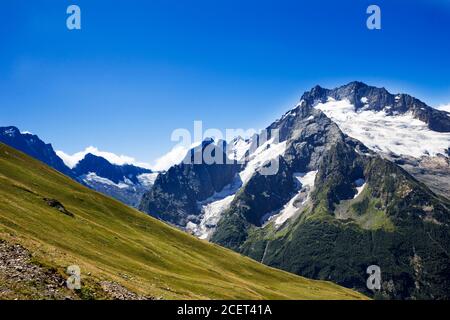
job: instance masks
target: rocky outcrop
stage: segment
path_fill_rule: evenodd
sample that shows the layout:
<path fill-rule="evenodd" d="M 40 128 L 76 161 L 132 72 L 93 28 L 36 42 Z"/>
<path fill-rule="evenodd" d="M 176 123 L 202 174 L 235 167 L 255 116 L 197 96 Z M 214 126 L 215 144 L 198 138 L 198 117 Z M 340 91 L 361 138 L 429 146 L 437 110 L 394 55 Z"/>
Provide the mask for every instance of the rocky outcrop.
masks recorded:
<path fill-rule="evenodd" d="M 215 145 L 213 140 L 206 140 L 198 147 L 194 148 L 188 152 L 183 162 L 170 168 L 166 173 L 159 175 L 150 191 L 143 196 L 140 206 L 141 210 L 148 213 L 153 216 L 176 225 L 183 227 L 190 221 L 195 219 L 200 213 L 199 202 L 211 197 L 214 193 L 219 192 L 227 185 L 231 183 L 239 170 L 240 165 L 236 163 L 227 163 L 227 157 L 223 145 Z M 223 160 L 210 164 L 205 162 L 203 156 L 206 148 L 212 148 L 211 154 L 215 157 Z"/>
<path fill-rule="evenodd" d="M 424 157 L 419 159 L 408 157 L 390 157 L 391 160 L 403 168 L 420 181 L 428 186 L 436 193 L 446 197 L 450 194 L 450 160 L 449 156 L 439 155 L 435 157 Z"/>
<path fill-rule="evenodd" d="M 66 209 L 62 203 L 55 199 L 44 198 L 43 200 L 45 201 L 47 205 L 53 208 L 54 208 L 63 214 L 68 215 L 66 216 L 74 217 L 74 214 L 70 212 Z"/>
<path fill-rule="evenodd" d="M 107 281 L 103 281 L 99 284 L 105 292 L 106 293 L 114 300 L 153 300 L 153 298 L 149 298 L 135 293 L 130 291 L 119 284 L 115 282 Z"/>
<path fill-rule="evenodd" d="M 32 256 L 28 250 L 17 244 L 10 244 L 4 241 L 0 240 L 0 299 L 78 299 L 78 295 L 74 292 L 68 289 L 65 284 L 66 279 L 54 270 L 42 267 L 32 261 Z"/>
<path fill-rule="evenodd" d="M 115 282 L 106 280 L 98 282 L 89 280 L 89 289 L 84 285 L 85 277 L 82 277 L 82 289 L 78 290 L 72 290 L 67 287 L 66 282 L 69 275 L 59 273 L 57 269 L 39 263 L 27 249 L 20 245 L 11 243 L 0 239 L 0 300 L 69 300 L 92 299 L 131 300 L 147 300 L 152 298 L 145 297 L 132 292 L 119 284 Z"/>

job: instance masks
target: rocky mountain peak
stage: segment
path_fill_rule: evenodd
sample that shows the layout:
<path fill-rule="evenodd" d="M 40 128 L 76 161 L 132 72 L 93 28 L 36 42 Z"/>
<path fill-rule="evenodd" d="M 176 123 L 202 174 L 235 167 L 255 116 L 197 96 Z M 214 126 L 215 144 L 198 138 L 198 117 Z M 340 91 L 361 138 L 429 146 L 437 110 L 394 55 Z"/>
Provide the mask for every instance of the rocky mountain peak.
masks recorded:
<path fill-rule="evenodd" d="M 332 89 L 326 89 L 319 86 L 316 86 L 302 96 L 302 100 L 313 106 L 326 103 L 331 100 L 340 101 L 347 101 L 354 106 L 354 110 L 358 112 L 363 111 L 371 111 L 378 112 L 383 111 L 388 116 L 402 115 L 408 113 L 412 114 L 414 118 L 426 123 L 431 130 L 438 132 L 450 132 L 450 118 L 449 113 L 432 108 L 418 99 L 406 94 L 393 94 L 383 87 L 370 86 L 362 82 L 354 81 L 345 85 Z"/>
<path fill-rule="evenodd" d="M 131 165 L 118 165 L 112 164 L 104 158 L 88 153 L 73 169 L 73 171 L 77 177 L 88 174 L 93 173 L 101 177 L 106 178 L 115 183 L 123 182 L 126 179 L 136 184 L 139 184 L 138 176 L 142 174 L 152 173 L 151 170 L 138 167 Z"/>
<path fill-rule="evenodd" d="M 73 178 L 72 172 L 56 154 L 51 144 L 47 144 L 41 140 L 38 136 L 28 133 L 22 133 L 17 127 L 12 126 L 0 127 L 0 142 L 10 146 L 35 158 L 61 172 Z"/>

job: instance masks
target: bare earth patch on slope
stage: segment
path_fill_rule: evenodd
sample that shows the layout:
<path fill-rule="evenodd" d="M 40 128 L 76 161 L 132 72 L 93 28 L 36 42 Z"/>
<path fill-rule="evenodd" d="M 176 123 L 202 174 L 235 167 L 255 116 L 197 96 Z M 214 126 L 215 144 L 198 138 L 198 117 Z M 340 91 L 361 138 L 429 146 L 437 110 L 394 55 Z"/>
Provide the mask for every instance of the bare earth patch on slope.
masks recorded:
<path fill-rule="evenodd" d="M 94 299 L 131 300 L 146 300 L 149 298 L 133 293 L 116 282 L 108 281 L 103 281 L 98 284 L 94 284 L 96 291 L 95 293 L 91 287 L 89 291 L 83 290 L 74 291 L 67 288 L 66 283 L 66 276 L 62 275 L 54 268 L 41 265 L 26 248 L 18 244 L 12 244 L 0 239 L 0 300 L 11 300 L 15 299 L 20 300 L 35 299 L 42 300 L 65 300 Z"/>
<path fill-rule="evenodd" d="M 28 250 L 17 244 L 10 244 L 0 239 L 0 299 L 77 299 L 77 295 L 66 287 L 64 278 L 54 270 L 45 268 L 33 262 L 32 256 Z"/>

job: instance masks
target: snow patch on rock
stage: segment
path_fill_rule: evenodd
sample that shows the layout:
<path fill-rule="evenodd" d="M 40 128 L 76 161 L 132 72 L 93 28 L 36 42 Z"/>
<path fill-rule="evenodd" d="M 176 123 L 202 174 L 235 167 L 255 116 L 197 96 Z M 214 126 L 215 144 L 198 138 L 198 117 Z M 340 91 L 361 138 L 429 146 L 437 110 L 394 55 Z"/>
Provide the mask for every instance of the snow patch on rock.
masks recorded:
<path fill-rule="evenodd" d="M 247 152 L 249 151 L 252 143 L 251 139 L 244 140 L 243 138 L 239 137 L 235 139 L 234 139 L 229 146 L 228 145 L 229 150 L 227 150 L 229 158 L 233 159 L 237 161 L 243 161 Z"/>
<path fill-rule="evenodd" d="M 152 187 L 159 173 L 155 172 L 156 173 L 147 173 L 137 176 L 139 183 L 146 187 Z"/>
<path fill-rule="evenodd" d="M 275 143 L 273 138 L 267 141 L 255 150 L 255 152 L 249 157 L 250 161 L 248 162 L 244 170 L 239 173 L 241 179 L 243 184 L 246 184 L 255 173 L 259 169 L 267 162 L 277 159 L 279 156 L 283 155 L 286 149 L 286 141 L 279 143 Z"/>
<path fill-rule="evenodd" d="M 101 183 L 102 184 L 116 187 L 120 189 L 125 189 L 130 187 L 129 185 L 122 182 L 120 182 L 117 184 L 110 180 L 109 179 L 98 176 L 96 173 L 90 172 L 85 176 L 83 180 L 88 184 L 91 182 Z"/>
<path fill-rule="evenodd" d="M 297 194 L 285 205 L 278 215 L 274 216 L 275 222 L 275 226 L 279 227 L 290 218 L 295 215 L 296 212 L 307 204 L 308 199 L 309 201 L 311 191 L 313 190 L 315 178 L 318 171 L 311 171 L 306 173 L 294 173 L 294 177 L 298 182 L 301 188 Z"/>
<path fill-rule="evenodd" d="M 214 195 L 207 199 L 198 203 L 201 208 L 202 217 L 200 223 L 196 224 L 197 223 L 190 222 L 186 225 L 186 229 L 201 239 L 209 240 L 215 229 L 224 211 L 228 209 L 235 197 L 236 193 L 242 185 L 241 179 L 237 176 L 232 183 L 224 187 L 220 192 L 216 192 Z"/>
<path fill-rule="evenodd" d="M 355 185 L 356 185 L 357 192 L 354 196 L 354 198 L 357 198 L 362 192 L 365 189 L 366 183 L 364 179 L 360 178 L 355 181 Z"/>
<path fill-rule="evenodd" d="M 445 154 L 445 150 L 450 147 L 450 133 L 446 133 L 436 132 L 429 129 L 426 123 L 414 118 L 411 113 L 391 116 L 382 111 L 377 112 L 369 110 L 363 110 L 356 112 L 354 106 L 347 100 L 334 101 L 330 99 L 328 102 L 316 104 L 316 108 L 322 111 L 337 124 L 344 133 L 360 141 L 372 150 L 389 154 L 394 154 L 414 157 L 419 159 L 423 156 L 435 156 L 438 154 Z"/>

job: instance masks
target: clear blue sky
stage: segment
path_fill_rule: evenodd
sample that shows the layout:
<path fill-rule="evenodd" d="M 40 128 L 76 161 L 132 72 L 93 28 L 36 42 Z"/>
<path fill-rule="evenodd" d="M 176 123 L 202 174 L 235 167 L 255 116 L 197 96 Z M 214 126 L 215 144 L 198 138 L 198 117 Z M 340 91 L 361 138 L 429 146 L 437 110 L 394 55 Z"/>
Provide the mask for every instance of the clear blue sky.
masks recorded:
<path fill-rule="evenodd" d="M 171 148 L 170 134 L 174 128 L 192 128 L 194 120 L 202 120 L 207 128 L 262 128 L 291 107 L 304 91 L 316 84 L 331 87 L 355 80 L 384 86 L 391 90 L 412 93 L 431 105 L 450 103 L 450 6 L 447 0 L 387 0 L 347 0 L 333 1 L 261 0 L 151 0 L 145 1 L 57 0 L 16 0 L 0 2 L 0 125 L 15 125 L 24 130 L 29 130 L 68 154 L 79 151 L 90 145 L 119 154 L 129 155 L 148 163 Z M 366 9 L 369 4 L 378 4 L 382 11 L 382 31 L 370 31 L 365 27 Z M 66 27 L 66 7 L 71 4 L 80 5 L 82 12 L 82 31 L 69 31 Z"/>

